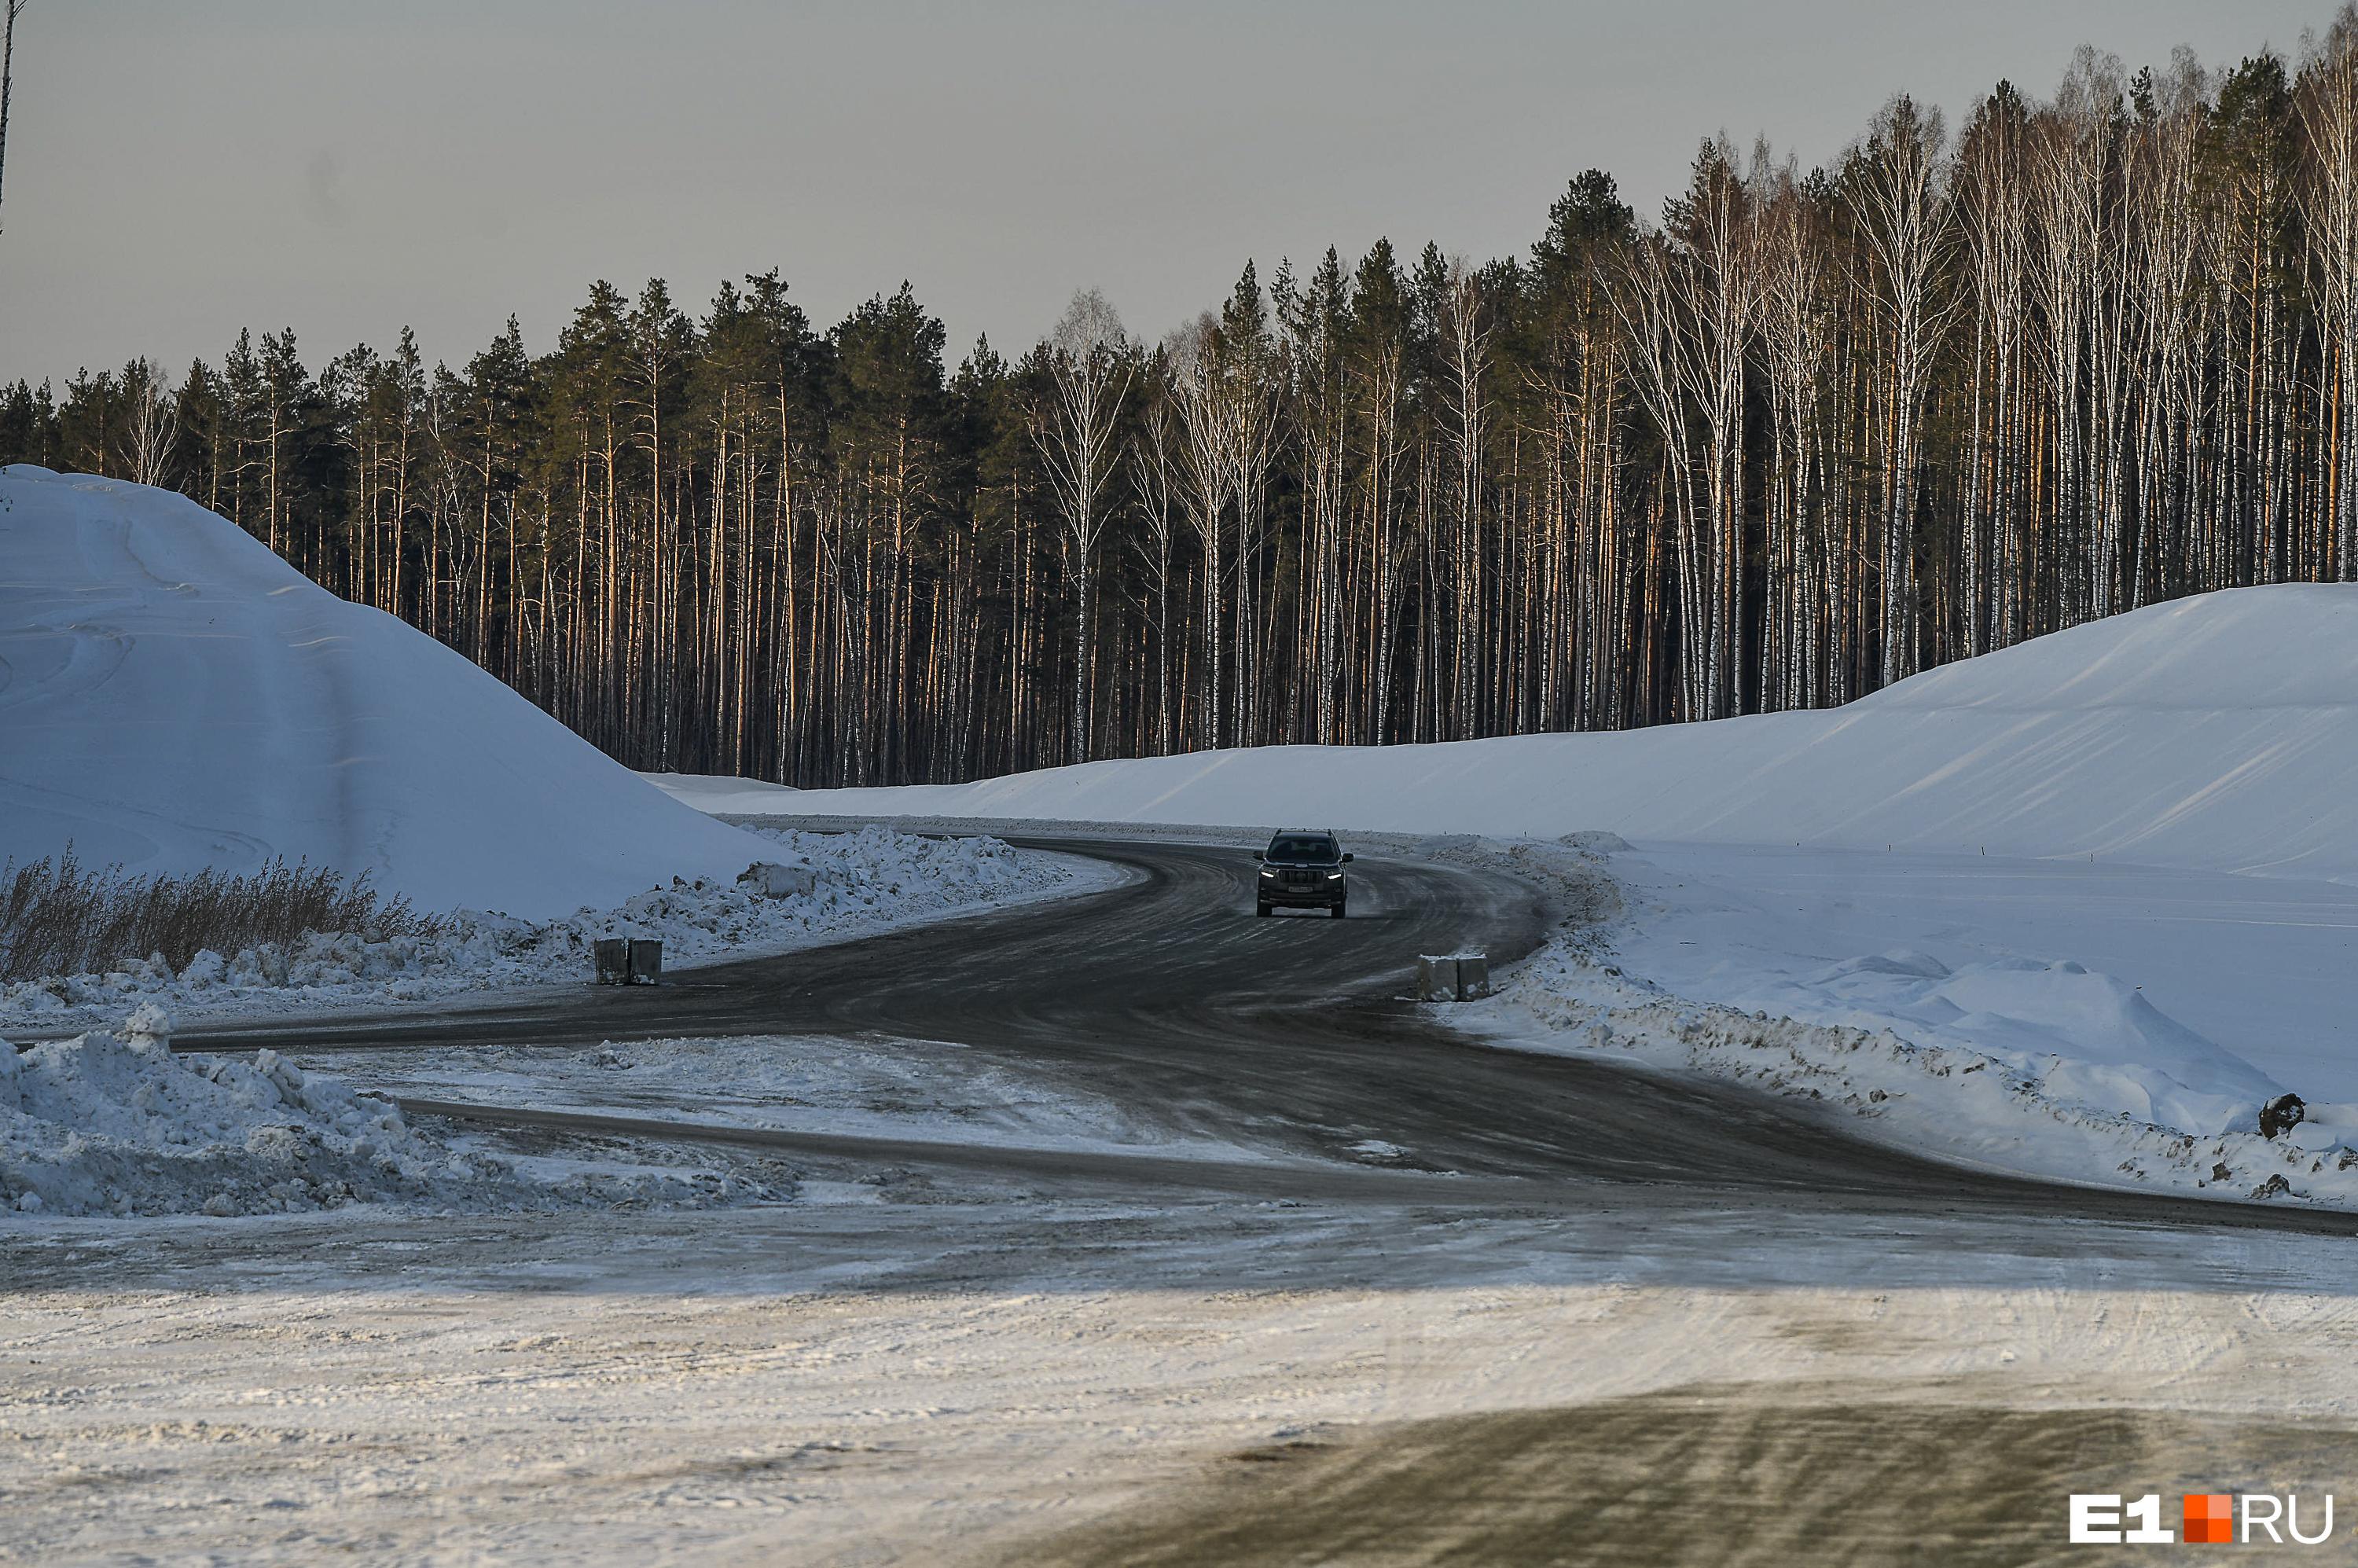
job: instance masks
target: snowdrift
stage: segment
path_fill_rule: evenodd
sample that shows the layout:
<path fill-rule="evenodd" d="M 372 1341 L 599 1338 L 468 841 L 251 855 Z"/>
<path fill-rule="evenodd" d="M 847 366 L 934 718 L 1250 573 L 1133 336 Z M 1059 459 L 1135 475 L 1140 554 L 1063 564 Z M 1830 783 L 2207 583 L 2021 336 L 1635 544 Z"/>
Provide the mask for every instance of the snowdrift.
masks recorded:
<path fill-rule="evenodd" d="M 410 1127 L 395 1103 L 262 1050 L 250 1061 L 171 1052 L 169 1017 L 151 1003 L 135 1011 L 121 1036 L 101 1031 L 23 1052 L 0 1040 L 0 1214 L 144 1215 L 199 1213 L 217 1217 L 335 1209 L 355 1203 L 419 1205 L 479 1211 L 655 1204 L 691 1206 L 770 1201 L 791 1195 L 791 1185 L 769 1175 L 625 1167 L 618 1172 L 548 1158 L 512 1160 L 467 1150 Z"/>
<path fill-rule="evenodd" d="M 2358 877 L 2358 585 L 2281 585 L 2229 590 L 2147 608 L 1931 671 L 1839 709 L 1762 716 L 1629 732 L 1549 735 L 1381 749 L 1276 747 L 1065 767 L 957 786 L 785 792 L 713 780 L 666 781 L 681 796 L 708 810 L 1260 826 L 1304 822 L 1347 829 L 1537 837 L 1602 828 L 1631 839 L 1914 849 L 2037 858 L 2064 856 L 2335 880 Z"/>
<path fill-rule="evenodd" d="M 677 876 L 734 877 L 769 846 L 668 799 L 462 657 L 382 612 L 346 602 L 311 583 L 241 529 L 176 493 L 19 465 L 0 471 L 0 857 L 38 860 L 72 843 L 86 866 L 118 861 L 134 873 L 254 869 L 275 856 L 373 875 L 375 886 L 432 911 L 471 906 L 535 918 L 615 903 Z"/>

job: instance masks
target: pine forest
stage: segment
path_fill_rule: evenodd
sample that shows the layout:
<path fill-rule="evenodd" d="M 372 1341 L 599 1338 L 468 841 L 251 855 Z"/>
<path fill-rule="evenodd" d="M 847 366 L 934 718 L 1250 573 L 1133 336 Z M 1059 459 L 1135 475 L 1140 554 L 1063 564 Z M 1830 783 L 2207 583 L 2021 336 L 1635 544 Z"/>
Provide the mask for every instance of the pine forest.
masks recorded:
<path fill-rule="evenodd" d="M 1083 290 L 1044 341 L 1010 353 L 983 341 L 953 359 L 944 326 L 903 284 L 821 330 L 774 269 L 725 284 L 700 308 L 655 280 L 632 292 L 599 282 L 541 353 L 514 324 L 460 364 L 431 363 L 411 335 L 308 364 L 291 331 L 243 332 L 216 363 L 129 365 L 0 390 L 0 458 L 170 486 L 233 520 L 333 591 L 398 616 L 468 655 L 630 766 L 824 784 L 950 781 L 1090 759 L 1287 742 L 1374 744 L 1633 726 L 1844 703 L 1928 667 L 2147 603 L 2240 584 L 2358 579 L 2358 11 L 2299 55 L 2137 70 L 2084 50 L 2044 98 L 1999 84 L 1958 123 L 1899 96 L 1825 168 L 1715 137 L 1656 221 L 1632 211 L 1604 171 L 1572 178 L 1527 254 L 1476 263 L 1433 244 L 1247 265 L 1208 311 L 1157 340 L 1134 337 L 1103 293 Z"/>

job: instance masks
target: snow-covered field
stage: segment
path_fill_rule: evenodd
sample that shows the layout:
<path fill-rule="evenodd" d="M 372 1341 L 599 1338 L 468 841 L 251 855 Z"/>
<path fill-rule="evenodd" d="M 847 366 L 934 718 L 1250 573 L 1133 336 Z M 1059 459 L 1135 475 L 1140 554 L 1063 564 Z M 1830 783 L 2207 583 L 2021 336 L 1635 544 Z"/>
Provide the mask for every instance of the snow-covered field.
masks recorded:
<path fill-rule="evenodd" d="M 973 838 L 952 844 L 874 827 L 839 838 L 722 827 L 663 799 L 432 644 L 311 589 L 219 520 L 133 488 L 11 470 L 0 486 L 0 850 L 177 870 L 305 854 L 461 915 L 435 941 L 374 949 L 340 940 L 16 988 L 0 998 L 0 1033 L 81 1034 L 0 1058 L 0 1562 L 1132 1562 L 1270 1500 L 1296 1465 L 1341 1465 L 1437 1499 L 1419 1529 L 1575 1490 L 1688 1484 L 1662 1518 L 1707 1518 L 1734 1487 L 1779 1520 L 1839 1476 L 1843 1508 L 1911 1544 L 1991 1497 L 2039 1543 L 2065 1491 L 2241 1480 L 2330 1490 L 2358 1444 L 2357 1316 L 2341 1238 L 1812 1208 L 1776 1194 L 1597 1186 L 1552 1212 L 1436 1195 L 1470 1183 L 1384 1169 L 1397 1147 L 1361 1140 L 1349 1202 L 1174 1195 L 1156 1157 L 1250 1158 L 946 1042 L 777 1037 L 340 1056 L 338 1071 L 168 1054 L 168 1019 L 422 1005 L 491 988 L 582 982 L 596 935 L 662 935 L 673 968 L 1105 885 L 1113 873 Z M 1609 1053 L 1644 1071 L 1705 1072 L 1822 1101 L 1876 1137 L 2071 1181 L 2353 1205 L 2358 1083 L 2340 989 L 2358 918 L 2358 808 L 2338 792 L 2358 752 L 2358 589 L 2297 588 L 2166 606 L 1910 682 L 1852 709 L 1660 731 L 1341 753 L 1295 750 L 1101 765 L 950 790 L 795 792 L 708 779 L 659 781 L 686 802 L 729 814 L 1271 826 L 1271 816 L 1399 834 L 1390 850 L 1486 862 L 1577 891 L 1578 918 L 1463 1021 L 1509 1049 Z M 792 1158 L 404 1117 L 392 1094 L 878 1139 Z M 1127 1197 L 1087 1196 L 1064 1163 L 903 1171 L 863 1154 L 901 1138 L 1123 1162 Z M 2273 1141 L 2245 1124 L 2284 1089 L 2309 1100 L 2309 1120 Z M 1558 1419 L 1586 1448 L 1535 1447 L 1520 1418 Z M 2133 1453 L 2147 1470 L 2079 1476 L 2072 1464 Z M 782 867 L 770 897 L 735 879 L 753 860 Z"/>

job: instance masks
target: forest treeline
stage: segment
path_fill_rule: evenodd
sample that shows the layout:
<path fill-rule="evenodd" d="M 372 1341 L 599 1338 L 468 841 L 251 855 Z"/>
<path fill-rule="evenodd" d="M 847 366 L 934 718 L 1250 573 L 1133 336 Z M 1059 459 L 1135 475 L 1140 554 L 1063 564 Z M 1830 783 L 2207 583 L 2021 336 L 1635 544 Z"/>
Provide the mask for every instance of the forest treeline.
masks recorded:
<path fill-rule="evenodd" d="M 427 365 L 410 335 L 306 367 L 291 332 L 265 333 L 175 379 L 149 362 L 0 392 L 0 457 L 171 485 L 250 530 L 320 583 L 443 639 L 630 765 L 824 784 L 959 779 L 1075 760 L 1274 741 L 1392 742 L 1651 723 L 1844 702 L 1926 666 L 2172 596 L 2249 583 L 2358 576 L 2358 16 L 2350 8 L 2299 56 L 2136 72 L 2085 50 L 2045 100 L 2000 84 L 1949 135 L 1938 113 L 1900 96 L 1825 168 L 1712 139 L 1658 223 L 1639 221 L 1601 171 L 1574 178 L 1528 254 L 1470 265 L 1432 247 L 1245 271 L 1220 306 L 1154 343 L 1134 341 L 1100 295 L 1083 292 L 1051 335 L 1011 361 L 984 341 L 951 366 L 942 327 L 903 286 L 817 331 L 775 271 L 726 286 L 694 317 L 657 281 L 631 296 L 600 282 L 546 354 L 529 352 L 515 324 L 461 366 Z"/>

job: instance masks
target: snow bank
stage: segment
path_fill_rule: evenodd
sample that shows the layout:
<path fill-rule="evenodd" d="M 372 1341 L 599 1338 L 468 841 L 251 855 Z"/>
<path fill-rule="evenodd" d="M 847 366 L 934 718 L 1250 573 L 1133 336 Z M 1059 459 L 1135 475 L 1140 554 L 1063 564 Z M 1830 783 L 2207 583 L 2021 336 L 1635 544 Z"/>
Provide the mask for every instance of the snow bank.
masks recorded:
<path fill-rule="evenodd" d="M 351 935 L 313 935 L 287 949 L 272 945 L 230 956 L 202 952 L 176 975 L 159 955 L 103 975 L 51 978 L 0 987 L 0 1029 L 54 1031 L 99 1024 L 143 999 L 168 1004 L 184 1016 L 303 1011 L 425 1001 L 490 989 L 583 980 L 590 972 L 591 944 L 603 935 L 662 938 L 668 968 L 707 958 L 773 954 L 1022 901 L 1109 885 L 1120 874 L 1095 862 L 1013 848 L 990 838 L 937 839 L 871 827 L 841 835 L 754 829 L 744 835 L 762 862 L 807 873 L 807 891 L 773 898 L 734 878 L 678 879 L 606 909 L 540 922 L 461 911 L 438 935 L 370 943 Z"/>
<path fill-rule="evenodd" d="M 134 873 L 253 870 L 275 856 L 373 876 L 375 886 L 433 912 L 464 906 L 540 919 L 584 906 L 605 907 L 675 876 L 734 877 L 761 849 L 743 834 L 668 800 L 464 658 L 388 616 L 319 589 L 241 529 L 178 495 L 146 487 L 21 465 L 0 470 L 0 859 L 41 860 L 73 843 L 86 866 L 119 861 Z"/>
<path fill-rule="evenodd" d="M 1608 829 L 1631 839 L 1912 849 L 2027 857 L 2095 855 L 2156 864 L 2358 881 L 2358 585 L 2281 585 L 2229 590 L 2147 608 L 1927 673 L 1841 708 L 1613 733 L 1547 735 L 1384 749 L 1281 747 L 1084 764 L 953 786 L 784 792 L 712 780 L 660 780 L 683 798 L 713 812 L 1049 819 L 1241 826 L 1311 821 L 1347 829 L 1552 838 L 1575 829 Z"/>
<path fill-rule="evenodd" d="M 395 1105 L 262 1050 L 251 1060 L 171 1053 L 168 1017 L 151 1003 L 136 1010 L 122 1035 L 99 1032 L 20 1052 L 0 1041 L 0 1210 L 71 1215 L 202 1214 L 218 1217 L 334 1208 L 354 1203 L 395 1203 L 481 1210 L 640 1202 L 703 1203 L 779 1196 L 788 1189 L 711 1173 L 567 1171 L 551 1178 L 483 1154 L 460 1151 L 408 1126 Z"/>
<path fill-rule="evenodd" d="M 1498 1044 L 1549 1052 L 1607 1054 L 1657 1068 L 1697 1072 L 1855 1114 L 1868 1133 L 1917 1152 L 2052 1179 L 2358 1206 L 2358 1107 L 2310 1104 L 2309 1120 L 2274 1141 L 2259 1135 L 2258 1110 L 2285 1087 L 2153 1006 L 2135 987 L 2074 961 L 2002 956 L 1952 968 L 1928 953 L 1902 948 L 1790 974 L 1762 964 L 1738 941 L 1667 987 L 1660 977 L 1704 929 L 1727 937 L 1724 890 L 1695 881 L 1690 866 L 1676 881 L 1637 854 L 1615 854 L 1609 871 L 1624 906 L 1605 922 L 1568 928 L 1509 973 L 1497 999 L 1453 1015 Z M 1553 844 L 1487 844 L 1456 853 L 1504 860 L 1533 879 L 1575 884 L 1606 874 L 1606 853 Z"/>

